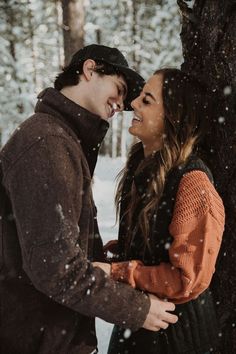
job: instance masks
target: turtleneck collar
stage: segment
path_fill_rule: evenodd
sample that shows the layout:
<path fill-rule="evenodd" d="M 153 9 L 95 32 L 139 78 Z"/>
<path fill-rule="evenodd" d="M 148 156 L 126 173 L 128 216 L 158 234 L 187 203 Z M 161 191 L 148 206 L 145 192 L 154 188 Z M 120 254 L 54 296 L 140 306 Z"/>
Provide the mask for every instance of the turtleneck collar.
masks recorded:
<path fill-rule="evenodd" d="M 91 174 L 92 175 L 94 170 L 100 145 L 109 127 L 109 123 L 101 118 L 97 115 L 90 112 L 64 96 L 61 92 L 53 88 L 47 88 L 38 95 L 38 101 L 35 108 L 35 113 L 45 113 L 53 116 L 59 119 L 69 126 L 75 133 L 79 139 L 89 165 Z"/>

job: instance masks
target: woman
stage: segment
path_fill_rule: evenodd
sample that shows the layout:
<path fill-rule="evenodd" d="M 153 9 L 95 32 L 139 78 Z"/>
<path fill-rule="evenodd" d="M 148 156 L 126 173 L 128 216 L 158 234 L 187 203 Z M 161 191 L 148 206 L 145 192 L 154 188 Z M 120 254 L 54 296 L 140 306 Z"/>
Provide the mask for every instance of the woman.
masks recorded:
<path fill-rule="evenodd" d="M 210 112 L 210 99 L 207 95 L 204 87 L 195 79 L 176 69 L 164 69 L 156 72 L 147 82 L 140 96 L 133 101 L 134 116 L 129 132 L 141 141 L 133 146 L 119 184 L 116 199 L 117 205 L 120 209 L 120 222 L 118 246 L 119 261 L 110 265 L 99 264 L 102 268 L 116 280 L 126 282 L 132 286 L 176 303 L 176 313 L 180 320 L 174 325 L 170 325 L 166 331 L 153 332 L 142 329 L 134 333 L 115 326 L 110 343 L 109 354 L 127 353 L 158 354 L 196 353 L 200 354 L 217 351 L 218 332 L 214 306 L 209 289 L 210 284 L 221 242 L 224 225 L 224 208 L 222 202 L 213 185 L 210 171 L 199 157 L 196 147 L 203 135 Z"/>

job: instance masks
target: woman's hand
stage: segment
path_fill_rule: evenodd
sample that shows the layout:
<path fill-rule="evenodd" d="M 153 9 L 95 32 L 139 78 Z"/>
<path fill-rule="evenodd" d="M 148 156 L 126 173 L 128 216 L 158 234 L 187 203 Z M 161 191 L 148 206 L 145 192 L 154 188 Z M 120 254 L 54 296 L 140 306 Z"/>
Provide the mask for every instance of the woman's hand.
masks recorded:
<path fill-rule="evenodd" d="M 178 317 L 174 314 L 170 313 L 170 311 L 174 311 L 176 306 L 172 303 L 167 301 L 163 301 L 155 296 L 151 294 L 148 294 L 150 301 L 151 305 L 146 319 L 143 325 L 143 328 L 153 331 L 157 331 L 160 329 L 167 329 L 168 326 L 177 322 L 178 321 Z"/>
<path fill-rule="evenodd" d="M 119 254 L 118 253 L 118 241 L 116 240 L 111 240 L 105 244 L 103 248 L 104 253 L 107 257 L 107 253 L 109 252 L 113 255 Z"/>
<path fill-rule="evenodd" d="M 102 269 L 106 274 L 110 276 L 111 270 L 111 265 L 108 263 L 96 262 L 94 262 L 92 263 L 94 267 L 98 267 Z"/>

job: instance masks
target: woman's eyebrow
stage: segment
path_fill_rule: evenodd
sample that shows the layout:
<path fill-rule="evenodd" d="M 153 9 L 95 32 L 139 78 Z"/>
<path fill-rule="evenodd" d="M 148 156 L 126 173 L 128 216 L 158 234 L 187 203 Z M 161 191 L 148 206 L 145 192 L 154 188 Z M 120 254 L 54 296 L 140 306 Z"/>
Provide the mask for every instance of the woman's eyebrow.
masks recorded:
<path fill-rule="evenodd" d="M 150 93 L 148 92 L 144 92 L 145 96 L 151 97 L 154 101 L 156 101 L 155 97 Z"/>

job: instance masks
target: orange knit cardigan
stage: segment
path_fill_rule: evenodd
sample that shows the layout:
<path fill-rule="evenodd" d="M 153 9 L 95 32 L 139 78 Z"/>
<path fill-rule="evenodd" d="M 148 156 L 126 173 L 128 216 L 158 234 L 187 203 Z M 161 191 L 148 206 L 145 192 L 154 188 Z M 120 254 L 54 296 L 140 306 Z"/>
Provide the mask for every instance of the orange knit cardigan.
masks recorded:
<path fill-rule="evenodd" d="M 128 283 L 133 287 L 155 294 L 159 297 L 168 299 L 176 303 L 183 303 L 195 298 L 205 290 L 209 285 L 215 269 L 215 264 L 220 247 L 224 228 L 224 207 L 222 201 L 208 177 L 203 171 L 191 171 L 183 176 L 180 182 L 176 198 L 172 220 L 169 229 L 170 233 L 173 237 L 173 241 L 170 245 L 166 245 L 169 249 L 169 263 L 161 263 L 155 266 L 145 266 L 141 261 L 133 260 L 125 262 L 111 263 L 111 275 L 114 280 L 122 281 Z"/>

